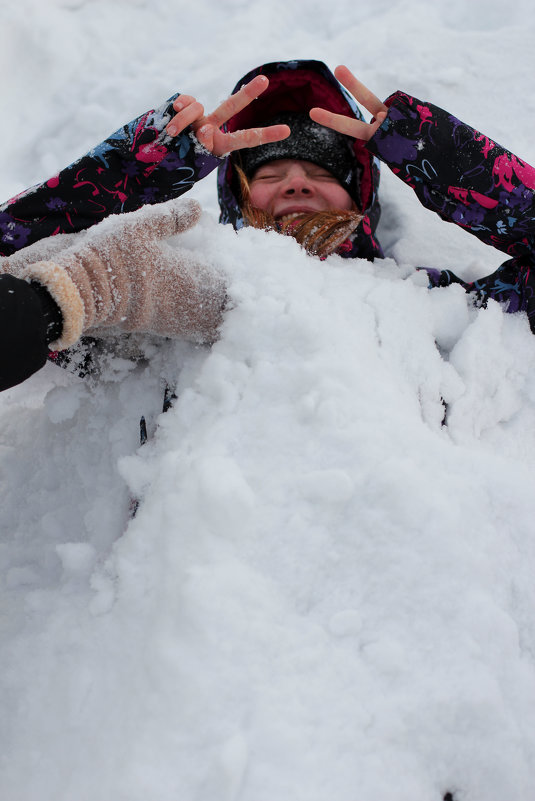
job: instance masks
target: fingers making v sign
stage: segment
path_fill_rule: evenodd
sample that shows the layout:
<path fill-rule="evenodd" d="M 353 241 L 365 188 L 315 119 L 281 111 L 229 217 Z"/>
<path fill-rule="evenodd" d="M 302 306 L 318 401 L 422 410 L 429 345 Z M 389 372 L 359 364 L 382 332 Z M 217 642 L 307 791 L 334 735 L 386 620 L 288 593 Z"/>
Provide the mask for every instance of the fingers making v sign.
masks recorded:
<path fill-rule="evenodd" d="M 270 81 L 264 76 L 259 74 L 237 92 L 225 100 L 209 115 L 204 116 L 204 107 L 191 95 L 181 95 L 173 102 L 173 107 L 177 113 L 166 128 L 168 135 L 176 136 L 190 125 L 200 143 L 210 152 L 217 156 L 221 156 L 236 150 L 253 147 L 270 142 L 275 142 L 286 138 L 291 134 L 288 125 L 281 125 L 253 128 L 227 133 L 220 130 L 221 126 L 237 113 L 243 109 L 268 87 Z"/>
<path fill-rule="evenodd" d="M 388 109 L 362 82 L 358 80 L 348 68 L 342 65 L 337 67 L 334 74 L 340 82 L 366 110 L 372 114 L 374 119 L 369 123 L 347 116 L 334 113 L 322 108 L 315 107 L 310 110 L 310 116 L 313 121 L 342 133 L 361 140 L 368 141 L 385 119 Z"/>

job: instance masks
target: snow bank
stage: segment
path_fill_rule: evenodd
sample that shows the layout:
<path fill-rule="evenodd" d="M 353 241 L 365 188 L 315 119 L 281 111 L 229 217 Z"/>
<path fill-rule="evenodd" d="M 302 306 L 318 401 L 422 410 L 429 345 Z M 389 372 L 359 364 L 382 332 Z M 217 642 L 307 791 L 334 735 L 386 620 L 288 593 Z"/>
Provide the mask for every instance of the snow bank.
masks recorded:
<path fill-rule="evenodd" d="M 471 797 L 525 799 L 534 774 L 532 719 L 534 704 L 533 493 L 533 341 L 525 320 L 505 316 L 495 304 L 485 311 L 472 310 L 457 286 L 429 294 L 417 273 L 393 264 L 310 259 L 289 239 L 246 229 L 237 236 L 205 216 L 200 227 L 180 238 L 182 246 L 199 249 L 228 273 L 232 301 L 219 342 L 210 350 L 170 343 L 147 363 L 117 376 L 108 367 L 100 382 L 91 387 L 72 377 L 47 392 L 44 405 L 20 410 L 23 387 L 7 393 L 3 414 L 17 452 L 5 452 L 2 508 L 14 510 L 4 548 L 8 568 L 5 600 L 16 615 L 8 627 L 2 695 L 11 701 L 3 780 L 28 799 L 140 798 L 307 799 L 371 797 L 385 799 L 433 798 L 457 788 Z M 155 417 L 163 379 L 177 383 L 179 400 L 167 414 Z M 143 411 L 156 435 L 136 455 L 137 418 Z M 128 494 L 142 499 L 137 516 L 128 523 Z M 36 461 L 42 466 L 22 482 L 20 474 Z"/>

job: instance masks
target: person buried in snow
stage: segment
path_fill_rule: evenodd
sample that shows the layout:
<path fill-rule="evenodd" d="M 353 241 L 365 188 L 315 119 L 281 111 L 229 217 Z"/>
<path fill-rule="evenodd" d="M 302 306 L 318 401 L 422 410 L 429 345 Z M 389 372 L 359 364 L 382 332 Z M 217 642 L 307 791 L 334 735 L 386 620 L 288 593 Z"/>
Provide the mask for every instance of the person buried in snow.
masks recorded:
<path fill-rule="evenodd" d="M 226 299 L 224 280 L 198 258 L 167 245 L 165 239 L 196 224 L 200 211 L 193 201 L 159 205 L 178 196 L 217 167 L 221 221 L 239 228 L 248 224 L 294 237 L 311 255 L 374 259 L 384 256 L 375 233 L 380 212 L 378 197 L 379 159 L 412 188 L 423 205 L 511 257 L 493 274 L 468 284 L 449 271 L 428 270 L 430 287 L 459 283 L 482 305 L 489 297 L 500 301 L 508 312 L 525 311 L 535 331 L 535 296 L 533 280 L 535 171 L 523 161 L 444 110 L 398 91 L 383 103 L 344 66 L 337 67 L 334 76 L 321 61 L 291 61 L 263 65 L 244 76 L 228 99 L 209 115 L 194 97 L 183 94 L 128 124 L 53 179 L 0 206 L 0 305 L 5 357 L 0 367 L 0 389 L 18 383 L 44 364 L 49 350 L 65 350 L 64 363 L 82 335 L 99 338 L 133 330 L 212 343 L 216 338 Z M 140 218 L 135 214 L 118 215 L 148 204 L 154 207 Z M 71 236 L 110 215 L 115 215 L 78 237 Z M 365 123 L 358 102 L 373 116 Z"/>

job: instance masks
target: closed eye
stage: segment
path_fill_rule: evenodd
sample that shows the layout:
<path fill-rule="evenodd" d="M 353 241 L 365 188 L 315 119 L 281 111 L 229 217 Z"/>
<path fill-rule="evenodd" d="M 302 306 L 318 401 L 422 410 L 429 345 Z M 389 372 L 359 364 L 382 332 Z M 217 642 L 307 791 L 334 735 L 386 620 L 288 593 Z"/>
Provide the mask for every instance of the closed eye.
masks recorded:
<path fill-rule="evenodd" d="M 329 172 L 325 170 L 321 170 L 315 171 L 314 169 L 307 173 L 309 177 L 315 179 L 320 180 L 337 181 L 337 179 Z"/>

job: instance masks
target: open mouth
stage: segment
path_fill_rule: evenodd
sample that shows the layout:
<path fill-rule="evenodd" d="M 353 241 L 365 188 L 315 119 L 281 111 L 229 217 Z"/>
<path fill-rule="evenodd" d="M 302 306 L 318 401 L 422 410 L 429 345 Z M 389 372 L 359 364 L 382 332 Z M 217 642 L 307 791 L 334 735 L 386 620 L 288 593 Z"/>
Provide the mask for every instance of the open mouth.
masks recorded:
<path fill-rule="evenodd" d="M 314 213 L 310 211 L 296 211 L 298 212 L 293 212 L 282 215 L 276 218 L 278 223 L 285 224 L 303 216 L 307 214 Z"/>

